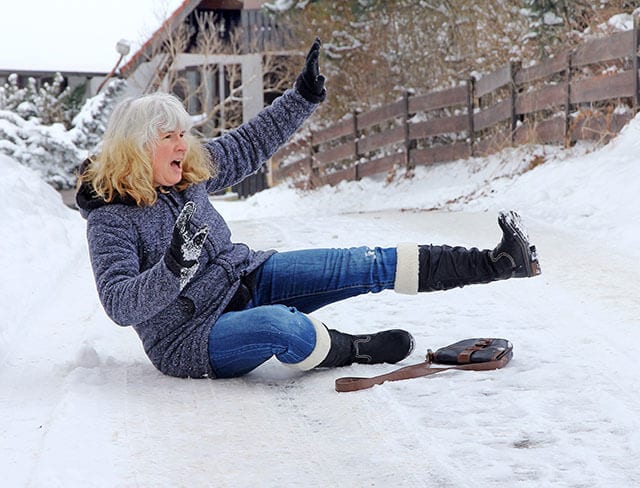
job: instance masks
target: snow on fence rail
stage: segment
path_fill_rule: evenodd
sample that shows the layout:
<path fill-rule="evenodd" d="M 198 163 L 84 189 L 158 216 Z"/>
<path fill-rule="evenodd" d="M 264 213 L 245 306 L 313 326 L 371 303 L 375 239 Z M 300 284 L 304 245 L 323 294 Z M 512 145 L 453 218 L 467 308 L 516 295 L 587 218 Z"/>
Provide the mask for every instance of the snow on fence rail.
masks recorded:
<path fill-rule="evenodd" d="M 604 38 L 587 42 L 572 51 L 568 51 L 529 67 L 522 67 L 520 63 L 511 63 L 481 78 L 465 80 L 457 87 L 415 95 L 406 94 L 399 100 L 363 113 L 356 113 L 321 130 L 311 131 L 309 137 L 288 144 L 275 154 L 272 160 L 272 177 L 274 184 L 290 178 L 300 187 L 314 187 L 391 171 L 404 167 L 409 170 L 417 166 L 490 154 L 508 146 L 527 143 L 553 143 L 569 145 L 578 140 L 589 139 L 609 140 L 638 112 L 638 26 L 633 29 Z"/>

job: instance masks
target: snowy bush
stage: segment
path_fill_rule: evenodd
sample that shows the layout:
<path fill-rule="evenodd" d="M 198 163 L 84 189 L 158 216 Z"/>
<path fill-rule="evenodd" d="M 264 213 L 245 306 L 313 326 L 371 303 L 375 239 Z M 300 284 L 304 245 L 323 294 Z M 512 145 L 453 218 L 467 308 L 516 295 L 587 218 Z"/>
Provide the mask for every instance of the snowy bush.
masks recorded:
<path fill-rule="evenodd" d="M 0 151 L 26 166 L 34 170 L 46 181 L 57 189 L 70 188 L 73 184 L 73 171 L 82 156 L 82 152 L 76 145 L 71 142 L 66 129 L 62 124 L 42 125 L 36 117 L 26 120 L 16 114 L 6 111 L 0 111 Z"/>
<path fill-rule="evenodd" d="M 13 76 L 0 92 L 0 152 L 6 154 L 22 164 L 34 170 L 46 181 L 57 189 L 69 189 L 75 184 L 75 169 L 87 155 L 95 151 L 105 129 L 106 121 L 115 102 L 125 89 L 126 82 L 119 80 L 111 81 L 102 93 L 88 100 L 74 118 L 70 130 L 61 122 L 52 121 L 51 114 L 56 110 L 63 110 L 54 97 L 50 97 L 45 93 L 33 91 L 33 87 L 19 88 Z"/>
<path fill-rule="evenodd" d="M 66 117 L 69 113 L 65 109 L 71 94 L 70 88 L 63 88 L 64 78 L 57 72 L 51 84 L 45 83 L 38 88 L 35 78 L 29 78 L 25 87 L 19 86 L 17 74 L 10 75 L 6 84 L 0 87 L 0 109 L 14 111 L 24 119 L 38 118 L 43 124 L 66 123 Z"/>

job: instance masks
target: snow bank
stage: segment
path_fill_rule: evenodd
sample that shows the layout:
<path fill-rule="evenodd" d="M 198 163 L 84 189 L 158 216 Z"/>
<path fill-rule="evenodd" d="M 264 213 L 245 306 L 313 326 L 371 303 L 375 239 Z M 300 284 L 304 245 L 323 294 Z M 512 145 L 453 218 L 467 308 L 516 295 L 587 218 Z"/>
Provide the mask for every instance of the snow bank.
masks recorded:
<path fill-rule="evenodd" d="M 4 235 L 0 240 L 0 255 L 3 261 L 3 276 L 0 294 L 0 348 L 4 338 L 20 323 L 22 317 L 34 308 L 43 306 L 49 291 L 61 280 L 81 249 L 86 248 L 83 237 L 84 226 L 78 214 L 65 206 L 58 192 L 42 181 L 36 173 L 6 156 L 0 154 L 0 172 L 4 178 L 0 190 L 1 226 Z"/>
<path fill-rule="evenodd" d="M 640 256 L 640 165 L 637 160 L 640 147 L 640 117 L 636 117 L 627 125 L 619 136 L 606 146 L 583 156 L 564 159 L 550 158 L 548 162 L 537 167 L 513 181 L 503 180 L 493 182 L 486 188 L 482 197 L 468 203 L 464 208 L 484 210 L 499 207 L 514 206 L 526 210 L 528 216 L 559 228 L 580 232 L 587 238 L 593 238 L 595 245 L 611 245 Z"/>

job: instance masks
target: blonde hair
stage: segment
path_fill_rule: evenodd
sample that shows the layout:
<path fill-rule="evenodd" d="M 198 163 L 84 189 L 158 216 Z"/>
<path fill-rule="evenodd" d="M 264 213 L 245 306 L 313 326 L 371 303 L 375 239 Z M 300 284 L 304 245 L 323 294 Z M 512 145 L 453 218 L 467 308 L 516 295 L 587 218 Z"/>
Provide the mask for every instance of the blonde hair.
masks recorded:
<path fill-rule="evenodd" d="M 182 162 L 182 179 L 176 186 L 177 190 L 182 190 L 193 184 L 209 179 L 214 173 L 213 163 L 199 140 L 189 132 L 193 125 L 191 118 L 180 101 L 174 96 L 166 93 L 159 92 L 125 100 L 117 105 L 111 115 L 104 135 L 100 152 L 93 160 L 89 167 L 81 176 L 81 180 L 91 183 L 95 192 L 108 203 L 118 196 L 122 198 L 131 197 L 138 206 L 153 205 L 157 199 L 157 192 L 153 182 L 153 172 L 151 162 L 151 154 L 157 143 L 161 132 L 185 131 L 184 140 L 187 146 L 185 157 Z"/>

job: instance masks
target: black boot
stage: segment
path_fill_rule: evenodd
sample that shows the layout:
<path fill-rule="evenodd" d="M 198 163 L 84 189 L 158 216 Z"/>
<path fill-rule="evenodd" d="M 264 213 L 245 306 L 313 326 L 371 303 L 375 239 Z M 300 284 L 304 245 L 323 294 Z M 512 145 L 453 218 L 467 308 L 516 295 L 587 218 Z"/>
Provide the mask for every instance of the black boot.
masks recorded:
<path fill-rule="evenodd" d="M 533 277 L 541 272 L 534 245 L 530 245 L 528 236 L 517 212 L 500 212 L 498 222 L 503 234 L 501 242 L 492 250 L 467 249 L 463 247 L 435 246 L 419 246 L 419 265 L 418 292 L 428 291 L 445 290 L 470 284 L 485 283 L 515 277 Z"/>
<path fill-rule="evenodd" d="M 355 363 L 373 364 L 382 363 L 395 363 L 404 359 L 412 352 L 414 344 L 413 337 L 406 331 L 398 329 L 388 330 L 373 334 L 365 335 L 352 335 L 340 332 L 332 329 L 328 329 L 331 341 L 330 349 L 326 357 L 317 367 L 336 367 L 349 365 Z"/>
<path fill-rule="evenodd" d="M 398 293 L 412 294 L 427 291 L 445 290 L 470 284 L 485 283 L 513 277 L 530 277 L 540 274 L 540 267 L 534 246 L 530 244 L 527 234 L 517 213 L 511 211 L 499 213 L 498 222 L 503 234 L 501 242 L 492 250 L 469 249 L 462 247 L 404 244 L 397 245 L 397 261 L 395 289 Z"/>
<path fill-rule="evenodd" d="M 520 216 L 514 211 L 500 212 L 498 222 L 503 234 L 502 240 L 494 250 L 490 251 L 490 257 L 497 267 L 501 269 L 501 279 L 516 277 L 532 277 L 541 274 L 541 268 L 538 260 L 535 246 L 530 244 L 528 235 L 522 223 Z"/>

